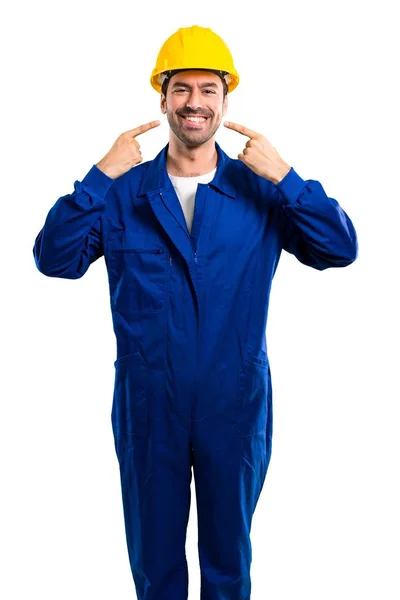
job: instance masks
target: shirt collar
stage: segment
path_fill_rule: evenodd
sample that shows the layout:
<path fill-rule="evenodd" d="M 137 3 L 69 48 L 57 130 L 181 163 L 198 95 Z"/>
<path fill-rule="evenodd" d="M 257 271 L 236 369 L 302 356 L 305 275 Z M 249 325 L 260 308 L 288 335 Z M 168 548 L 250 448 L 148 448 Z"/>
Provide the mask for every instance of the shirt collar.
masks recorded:
<path fill-rule="evenodd" d="M 147 168 L 144 172 L 138 191 L 138 195 L 142 195 L 157 191 L 161 191 L 167 188 L 171 184 L 168 174 L 166 164 L 169 142 L 166 145 L 153 160 L 147 163 Z M 208 184 L 208 185 L 233 198 L 237 195 L 233 184 L 234 178 L 234 162 L 221 148 L 217 142 L 214 143 L 218 154 L 216 172 L 214 178 Z"/>

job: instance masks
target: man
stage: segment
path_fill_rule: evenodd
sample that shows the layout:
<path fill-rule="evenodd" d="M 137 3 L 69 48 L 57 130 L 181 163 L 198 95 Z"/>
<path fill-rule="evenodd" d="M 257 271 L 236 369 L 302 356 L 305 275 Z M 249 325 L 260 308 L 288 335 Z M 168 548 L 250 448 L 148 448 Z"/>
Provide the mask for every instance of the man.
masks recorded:
<path fill-rule="evenodd" d="M 185 600 L 188 593 L 188 573 L 185 549 L 193 466 L 198 512 L 198 541 L 202 600 L 249 600 L 251 591 L 250 566 L 252 558 L 250 532 L 252 517 L 264 482 L 271 454 L 272 426 L 271 374 L 265 336 L 271 283 L 283 249 L 295 255 L 300 262 L 319 270 L 350 265 L 358 254 L 356 232 L 350 219 L 335 199 L 328 197 L 319 181 L 302 179 L 281 157 L 264 136 L 237 124 L 224 124 L 249 138 L 237 160 L 229 158 L 215 141 L 215 134 L 227 110 L 228 95 L 240 82 L 227 46 L 212 30 L 195 26 L 178 30 L 162 45 L 150 84 L 161 94 L 161 110 L 170 125 L 169 142 L 154 159 L 143 163 L 137 136 L 160 124 L 158 120 L 121 134 L 105 157 L 90 169 L 82 181 L 74 181 L 74 193 L 58 198 L 35 241 L 34 252 L 37 268 L 49 277 L 82 278 L 92 262 L 104 255 L 108 274 L 113 324 L 116 336 L 115 387 L 111 417 L 120 472 L 127 544 L 138 600 Z"/>

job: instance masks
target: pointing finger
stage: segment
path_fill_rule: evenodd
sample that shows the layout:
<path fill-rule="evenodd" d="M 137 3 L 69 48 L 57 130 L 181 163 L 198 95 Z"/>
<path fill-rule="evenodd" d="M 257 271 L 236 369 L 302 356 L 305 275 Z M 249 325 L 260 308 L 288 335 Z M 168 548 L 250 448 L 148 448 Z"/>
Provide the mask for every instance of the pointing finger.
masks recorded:
<path fill-rule="evenodd" d="M 242 125 L 225 121 L 224 125 L 229 128 L 253 139 L 257 139 L 258 138 L 262 136 L 258 133 Z"/>
<path fill-rule="evenodd" d="M 144 124 L 129 131 L 128 133 L 134 137 L 136 137 L 136 136 L 144 133 L 151 129 L 160 125 L 160 121 L 159 120 L 155 120 L 150 122 L 146 124 Z"/>

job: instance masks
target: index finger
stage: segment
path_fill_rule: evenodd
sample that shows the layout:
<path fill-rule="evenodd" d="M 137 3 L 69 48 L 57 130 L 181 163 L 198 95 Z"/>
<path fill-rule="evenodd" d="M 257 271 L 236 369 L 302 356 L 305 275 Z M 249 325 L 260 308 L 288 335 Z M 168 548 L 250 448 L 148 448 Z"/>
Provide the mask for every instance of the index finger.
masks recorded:
<path fill-rule="evenodd" d="M 242 125 L 226 121 L 224 124 L 227 127 L 253 139 L 255 139 L 260 137 L 262 136 L 258 133 Z"/>
<path fill-rule="evenodd" d="M 129 132 L 133 137 L 137 137 L 136 136 L 144 133 L 151 129 L 160 125 L 160 121 L 159 120 L 155 120 L 148 123 L 144 124 L 129 131 Z"/>

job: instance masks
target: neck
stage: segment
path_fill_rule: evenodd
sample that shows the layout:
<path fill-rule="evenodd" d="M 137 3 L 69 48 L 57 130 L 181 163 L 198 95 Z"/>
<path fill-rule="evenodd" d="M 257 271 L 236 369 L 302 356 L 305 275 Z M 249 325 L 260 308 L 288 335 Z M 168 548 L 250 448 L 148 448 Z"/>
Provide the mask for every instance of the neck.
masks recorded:
<path fill-rule="evenodd" d="M 208 173 L 215 169 L 217 164 L 218 154 L 215 145 L 214 136 L 209 140 L 200 146 L 196 147 L 188 147 L 170 131 L 170 137 L 167 155 L 167 170 L 170 175 L 182 177 L 194 177 Z"/>

